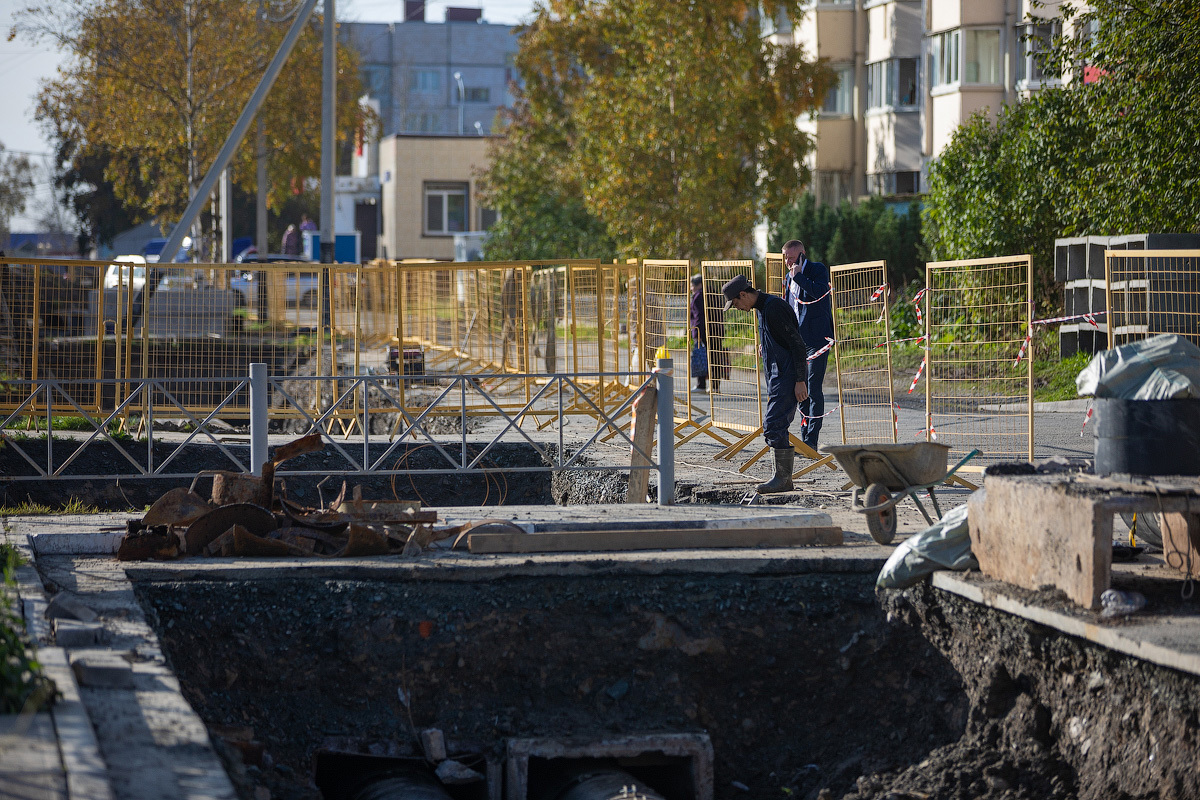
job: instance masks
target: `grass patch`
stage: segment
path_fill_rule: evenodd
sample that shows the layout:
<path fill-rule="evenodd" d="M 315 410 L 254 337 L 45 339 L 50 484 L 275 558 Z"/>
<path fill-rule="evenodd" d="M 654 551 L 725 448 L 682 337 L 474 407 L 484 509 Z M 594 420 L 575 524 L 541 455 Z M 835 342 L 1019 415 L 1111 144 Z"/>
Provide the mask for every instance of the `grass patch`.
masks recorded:
<path fill-rule="evenodd" d="M 1077 374 L 1086 367 L 1093 357 L 1089 354 L 1080 352 L 1066 359 L 1055 361 L 1035 361 L 1033 366 L 1034 370 L 1034 400 L 1040 402 L 1076 399 L 1078 395 L 1075 382 Z"/>
<path fill-rule="evenodd" d="M 64 506 L 51 506 L 39 503 L 27 502 L 21 503 L 14 506 L 0 506 L 0 517 L 15 516 L 41 516 L 54 514 L 79 515 L 95 514 L 101 512 L 97 506 L 85 504 L 80 498 L 71 497 Z"/>

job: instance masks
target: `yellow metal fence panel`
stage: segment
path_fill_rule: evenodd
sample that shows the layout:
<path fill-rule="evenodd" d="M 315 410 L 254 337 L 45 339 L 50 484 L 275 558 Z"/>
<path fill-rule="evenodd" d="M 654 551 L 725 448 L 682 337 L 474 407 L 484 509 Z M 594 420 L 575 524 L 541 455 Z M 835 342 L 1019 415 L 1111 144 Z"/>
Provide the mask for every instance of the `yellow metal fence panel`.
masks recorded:
<path fill-rule="evenodd" d="M 896 432 L 889 332 L 887 273 L 886 262 L 876 261 L 834 266 L 830 268 L 833 295 L 834 345 L 833 350 L 838 390 L 842 443 L 896 442 Z"/>
<path fill-rule="evenodd" d="M 1105 253 L 1107 287 L 1109 346 L 1114 347 L 1160 334 L 1179 334 L 1200 346 L 1200 250 L 1138 251 L 1110 250 Z"/>
<path fill-rule="evenodd" d="M 704 261 L 701 266 L 705 295 L 709 347 L 711 414 L 713 426 L 727 431 L 751 434 L 760 429 L 762 418 L 761 390 L 757 324 L 753 313 L 732 309 L 724 313 L 725 299 L 721 291 L 722 285 L 737 275 L 745 275 L 753 284 L 755 264 L 748 260 Z"/>
<path fill-rule="evenodd" d="M 950 445 L 952 458 L 979 448 L 984 462 L 1033 460 L 1032 371 L 1032 344 L 1022 349 L 1031 330 L 1031 264 L 1029 255 L 1007 257 L 930 263 L 926 267 L 927 401 L 927 437 Z"/>

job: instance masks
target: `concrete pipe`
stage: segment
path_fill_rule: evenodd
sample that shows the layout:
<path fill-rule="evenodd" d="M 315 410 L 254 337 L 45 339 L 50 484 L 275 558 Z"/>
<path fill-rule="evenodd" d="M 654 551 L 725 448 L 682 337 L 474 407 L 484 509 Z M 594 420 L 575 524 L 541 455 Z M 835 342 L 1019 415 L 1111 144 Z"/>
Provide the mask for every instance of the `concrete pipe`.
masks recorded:
<path fill-rule="evenodd" d="M 418 769 L 407 769 L 383 773 L 372 779 L 353 795 L 353 800 L 451 800 L 451 797 L 434 777 Z"/>
<path fill-rule="evenodd" d="M 582 772 L 572 777 L 565 787 L 554 796 L 554 800 L 665 800 L 662 796 L 650 788 L 641 784 L 638 779 L 623 771 L 616 769 L 601 769 Z"/>

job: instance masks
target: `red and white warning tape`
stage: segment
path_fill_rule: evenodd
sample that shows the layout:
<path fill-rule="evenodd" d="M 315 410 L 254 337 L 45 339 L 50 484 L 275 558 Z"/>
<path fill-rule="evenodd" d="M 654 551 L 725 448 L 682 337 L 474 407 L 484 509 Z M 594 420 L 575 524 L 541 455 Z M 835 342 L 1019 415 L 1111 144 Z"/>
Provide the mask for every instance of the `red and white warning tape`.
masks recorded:
<path fill-rule="evenodd" d="M 823 347 L 807 357 L 807 361 L 812 361 L 829 351 L 835 342 L 832 338 L 826 337 L 827 344 Z"/>
<path fill-rule="evenodd" d="M 922 335 L 918 337 L 902 338 L 903 339 L 884 340 L 873 347 L 876 349 L 880 348 L 891 344 L 914 341 L 919 342 L 926 339 L 926 335 Z"/>
<path fill-rule="evenodd" d="M 914 298 L 913 301 L 915 307 L 918 323 L 923 323 L 923 316 L 920 301 L 929 289 L 925 288 L 919 291 Z"/>
<path fill-rule="evenodd" d="M 937 440 L 937 436 L 936 429 L 931 426 L 927 429 L 920 429 L 915 436 L 919 437 L 927 432 L 929 433 L 929 438 L 933 440 Z"/>
<path fill-rule="evenodd" d="M 1051 324 L 1076 320 L 1083 319 L 1093 326 L 1099 328 L 1095 318 L 1098 316 L 1103 316 L 1107 314 L 1107 310 L 1088 313 L 1037 320 L 1031 321 L 1033 325 Z"/>
<path fill-rule="evenodd" d="M 898 439 L 898 404 L 894 403 L 892 411 L 893 420 L 894 438 Z"/>
<path fill-rule="evenodd" d="M 827 292 L 821 296 L 811 301 L 796 300 L 795 302 L 800 305 L 809 305 L 817 303 L 832 295 L 833 289 L 831 283 Z M 789 294 L 789 277 L 790 273 L 784 275 L 783 280 L 783 285 L 782 290 L 784 299 L 787 299 Z"/>
<path fill-rule="evenodd" d="M 1083 438 L 1088 423 L 1093 415 L 1093 410 L 1092 403 L 1089 399 L 1089 401 L 1084 421 L 1081 430 L 1080 437 Z"/>
<path fill-rule="evenodd" d="M 911 394 L 914 390 L 926 366 L 927 356 L 922 361 L 907 393 Z"/>
<path fill-rule="evenodd" d="M 879 298 L 884 292 L 888 288 L 888 284 L 886 283 L 876 289 L 867 302 L 873 302 Z"/>
<path fill-rule="evenodd" d="M 799 415 L 801 419 L 801 423 L 803 424 L 805 420 L 810 420 L 821 419 L 830 416 L 836 412 L 840 406 L 835 406 L 834 408 L 824 414 L 817 416 L 808 416 L 799 411 Z"/>
<path fill-rule="evenodd" d="M 1015 367 L 1019 365 L 1025 354 L 1032 340 L 1032 329 L 1030 329 L 1022 344 L 1015 361 L 1013 365 Z"/>

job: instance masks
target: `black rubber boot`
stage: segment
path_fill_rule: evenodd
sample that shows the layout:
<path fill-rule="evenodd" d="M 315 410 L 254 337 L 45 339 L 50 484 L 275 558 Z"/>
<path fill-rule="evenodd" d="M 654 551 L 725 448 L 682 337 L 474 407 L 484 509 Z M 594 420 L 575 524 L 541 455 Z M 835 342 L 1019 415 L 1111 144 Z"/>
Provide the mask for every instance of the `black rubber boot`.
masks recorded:
<path fill-rule="evenodd" d="M 775 474 L 770 480 L 756 487 L 756 491 L 761 494 L 766 494 L 792 491 L 794 487 L 792 476 L 795 452 L 791 446 L 786 448 L 773 448 L 775 463 Z"/>

